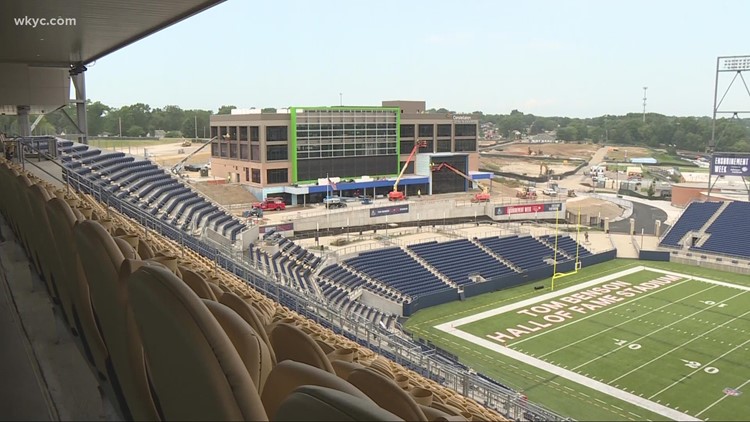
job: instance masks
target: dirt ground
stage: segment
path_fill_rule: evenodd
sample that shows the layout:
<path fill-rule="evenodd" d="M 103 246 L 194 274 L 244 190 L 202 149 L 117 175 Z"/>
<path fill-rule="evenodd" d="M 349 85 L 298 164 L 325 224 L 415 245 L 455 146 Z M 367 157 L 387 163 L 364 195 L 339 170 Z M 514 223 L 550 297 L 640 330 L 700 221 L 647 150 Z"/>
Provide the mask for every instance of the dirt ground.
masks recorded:
<path fill-rule="evenodd" d="M 540 160 L 525 160 L 502 157 L 493 157 L 489 154 L 480 156 L 480 167 L 503 172 L 510 172 L 523 175 L 536 176 L 541 175 Z M 563 162 L 547 162 L 549 170 L 553 170 L 555 175 L 576 169 L 576 163 L 571 161 Z"/>
<path fill-rule="evenodd" d="M 569 198 L 567 202 L 567 209 L 572 212 L 577 213 L 579 208 L 582 215 L 595 216 L 600 216 L 603 220 L 606 216 L 611 220 L 622 215 L 623 210 L 618 206 L 611 202 L 595 198 L 580 197 L 576 198 Z"/>
<path fill-rule="evenodd" d="M 528 151 L 530 147 L 534 156 L 537 156 L 539 151 L 543 151 L 541 155 L 560 158 L 578 158 L 589 159 L 599 148 L 599 146 L 592 144 L 558 143 L 541 144 L 523 143 L 515 143 L 502 148 L 502 153 L 523 156 L 529 156 Z"/>
<path fill-rule="evenodd" d="M 183 147 L 181 142 L 176 143 L 147 147 L 148 154 L 154 154 L 150 158 L 159 165 L 166 166 L 171 166 L 179 162 L 188 155 L 204 145 L 200 143 L 194 143 L 189 147 Z M 210 146 L 207 146 L 199 152 L 191 157 L 185 164 L 206 164 L 210 158 Z"/>

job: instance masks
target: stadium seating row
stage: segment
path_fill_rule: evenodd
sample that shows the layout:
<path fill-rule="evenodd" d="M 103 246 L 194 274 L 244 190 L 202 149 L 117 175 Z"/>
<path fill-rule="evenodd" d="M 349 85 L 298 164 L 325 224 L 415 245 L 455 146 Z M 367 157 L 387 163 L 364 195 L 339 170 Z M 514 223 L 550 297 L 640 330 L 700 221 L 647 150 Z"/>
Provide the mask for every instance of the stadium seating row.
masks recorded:
<path fill-rule="evenodd" d="M 693 245 L 691 240 L 688 244 L 690 250 L 711 253 L 715 253 L 746 258 L 750 258 L 750 240 L 743 229 L 747 226 L 750 213 L 750 202 L 733 201 L 733 202 L 691 202 L 673 226 L 660 241 L 660 246 L 682 248 L 684 243 L 683 238 L 690 232 L 696 232 L 696 239 L 706 239 L 699 245 Z M 714 221 L 703 232 L 699 232 L 713 217 Z"/>
<path fill-rule="evenodd" d="M 241 221 L 227 213 L 147 160 L 137 160 L 121 152 L 104 154 L 101 150 L 68 141 L 58 141 L 58 148 L 63 154 L 61 159 L 68 171 L 75 173 L 77 181 L 84 180 L 81 187 L 90 191 L 103 190 L 142 208 L 157 217 L 184 231 L 209 227 L 234 242 L 246 227 Z M 193 219 L 195 209 L 204 209 L 206 205 L 213 211 L 205 220 L 202 215 Z"/>
<path fill-rule="evenodd" d="M 78 337 L 84 353 L 102 381 L 114 391 L 125 418 L 157 420 L 423 420 L 503 420 L 498 414 L 387 360 L 265 298 L 236 277 L 214 268 L 211 262 L 156 234 L 145 240 L 142 227 L 88 197 L 62 191 L 0 159 L 0 194 L 9 200 L 0 201 L 0 212 L 12 229 L 55 303 L 59 304 L 68 326 Z"/>

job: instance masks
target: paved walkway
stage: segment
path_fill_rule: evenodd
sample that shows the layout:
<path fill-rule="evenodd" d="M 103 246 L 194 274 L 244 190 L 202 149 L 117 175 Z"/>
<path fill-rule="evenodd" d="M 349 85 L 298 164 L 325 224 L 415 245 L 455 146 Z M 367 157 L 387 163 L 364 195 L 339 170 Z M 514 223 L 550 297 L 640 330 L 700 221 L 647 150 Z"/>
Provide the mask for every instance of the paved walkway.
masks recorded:
<path fill-rule="evenodd" d="M 59 308 L 53 307 L 44 283 L 31 269 L 22 249 L 15 241 L 9 228 L 0 216 L 0 335 L 3 340 L 0 350 L 0 412 L 0 420 L 82 420 L 103 421 L 122 420 L 109 401 L 100 394 L 99 383 L 63 321 Z"/>

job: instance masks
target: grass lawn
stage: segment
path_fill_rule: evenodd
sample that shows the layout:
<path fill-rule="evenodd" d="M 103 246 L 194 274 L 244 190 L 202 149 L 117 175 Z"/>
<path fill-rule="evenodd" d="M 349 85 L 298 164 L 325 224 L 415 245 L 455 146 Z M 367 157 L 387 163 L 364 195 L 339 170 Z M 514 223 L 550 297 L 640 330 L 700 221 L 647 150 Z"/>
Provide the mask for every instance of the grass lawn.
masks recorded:
<path fill-rule="evenodd" d="M 741 356 L 747 356 L 750 339 L 750 291 L 675 276 L 675 280 L 654 290 L 629 297 L 617 296 L 620 300 L 582 314 L 568 309 L 568 314 L 576 314 L 562 322 L 551 323 L 531 304 L 455 327 L 468 337 L 461 337 L 436 329 L 437 325 L 501 307 L 512 306 L 520 301 L 538 298 L 540 304 L 548 304 L 553 300 L 538 297 L 550 291 L 534 291 L 533 285 L 521 286 L 423 310 L 411 317 L 406 324 L 407 330 L 457 355 L 463 363 L 523 393 L 531 400 L 565 416 L 580 420 L 668 420 L 665 411 L 649 410 L 625 397 L 600 392 L 602 385 L 694 417 L 718 420 L 745 419 L 750 415 L 750 395 L 727 396 L 723 389 L 740 387 L 750 379 L 750 367 Z M 580 270 L 578 274 L 555 280 L 556 291 L 641 265 L 744 286 L 750 285 L 746 276 L 666 263 L 625 260 L 616 260 Z M 616 279 L 634 286 L 665 276 L 657 272 L 640 271 Z M 594 382 L 581 383 L 566 375 L 565 371 Z M 489 342 L 489 346 L 481 346 L 470 340 L 471 335 Z M 512 357 L 513 353 L 521 353 L 534 362 L 525 362 Z M 520 334 L 518 338 L 503 338 L 495 333 Z M 511 327 L 528 333 L 507 330 Z M 550 371 L 545 365 L 558 369 Z"/>

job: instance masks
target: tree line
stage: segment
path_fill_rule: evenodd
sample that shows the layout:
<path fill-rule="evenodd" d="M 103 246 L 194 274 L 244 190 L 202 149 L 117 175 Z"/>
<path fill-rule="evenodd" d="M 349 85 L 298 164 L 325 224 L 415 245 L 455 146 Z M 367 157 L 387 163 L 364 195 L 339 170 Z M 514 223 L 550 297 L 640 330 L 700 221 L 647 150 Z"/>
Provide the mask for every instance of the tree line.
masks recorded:
<path fill-rule="evenodd" d="M 117 108 L 108 106 L 98 101 L 92 102 L 90 99 L 87 103 L 87 118 L 89 137 L 95 137 L 103 135 L 111 136 L 134 137 L 154 136 L 156 130 L 165 130 L 168 137 L 175 137 L 204 138 L 210 135 L 209 118 L 214 113 L 212 110 L 190 109 L 185 110 L 175 105 L 168 105 L 162 108 L 151 108 L 148 104 L 138 103 Z M 64 108 L 70 119 L 60 110 L 45 114 L 33 131 L 32 135 L 54 135 L 79 133 L 77 128 L 70 120 L 77 122 L 77 111 L 75 105 L 69 105 Z M 18 134 L 17 116 L 0 116 L 0 131 L 13 135 Z M 220 107 L 215 114 L 229 114 L 236 106 L 226 105 Z M 36 116 L 29 116 L 30 124 L 36 120 Z"/>
<path fill-rule="evenodd" d="M 557 139 L 568 141 L 588 141 L 599 143 L 638 145 L 677 150 L 705 151 L 712 136 L 712 117 L 685 117 L 667 116 L 655 113 L 647 113 L 644 119 L 642 114 L 634 113 L 621 116 L 609 115 L 591 118 L 542 117 L 513 110 L 509 115 L 476 113 L 480 114 L 480 122 L 492 122 L 501 136 L 508 137 L 515 131 L 525 135 L 534 135 L 550 131 L 556 131 Z M 717 120 L 715 129 L 716 151 L 750 152 L 750 119 L 723 118 Z"/>
<path fill-rule="evenodd" d="M 621 116 L 607 115 L 591 118 L 544 117 L 513 110 L 508 114 L 485 114 L 480 111 L 472 113 L 479 116 L 480 123 L 493 123 L 499 134 L 505 137 L 512 137 L 515 131 L 525 135 L 533 135 L 556 130 L 557 139 L 568 141 L 588 141 L 598 143 L 637 145 L 694 151 L 705 151 L 712 136 L 712 119 L 708 117 L 679 117 L 650 113 L 646 114 L 644 123 L 642 114 L 633 113 Z M 192 109 L 184 110 L 175 104 L 153 109 L 147 104 L 141 103 L 115 108 L 97 101 L 88 101 L 87 108 L 89 135 L 93 137 L 101 135 L 136 137 L 154 135 L 156 130 L 165 130 L 170 137 L 206 137 L 210 135 L 209 120 L 213 110 Z M 731 119 L 723 118 L 716 121 L 716 151 L 750 152 L 750 119 Z M 61 111 L 45 114 L 34 130 L 33 135 L 73 134 L 78 130 Z M 12 134 L 18 134 L 16 116 L 0 116 L 0 131 Z M 230 114 L 236 107 L 232 105 L 222 105 L 215 114 Z M 64 108 L 73 121 L 77 121 L 75 105 Z M 452 112 L 444 108 L 427 110 L 428 112 L 445 113 Z M 266 113 L 276 112 L 275 108 L 265 108 L 260 111 Z"/>

